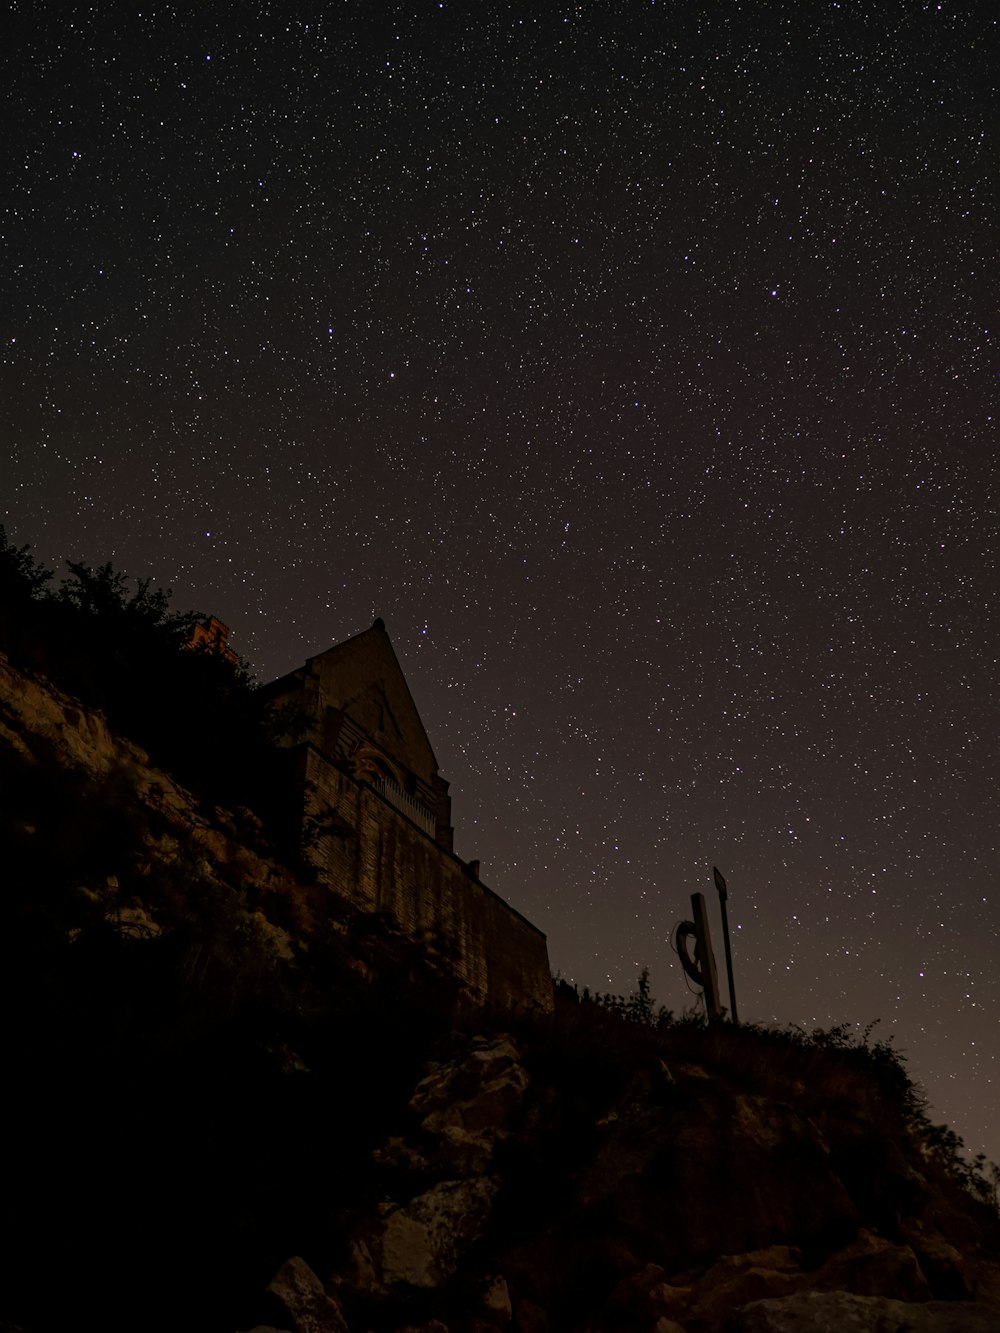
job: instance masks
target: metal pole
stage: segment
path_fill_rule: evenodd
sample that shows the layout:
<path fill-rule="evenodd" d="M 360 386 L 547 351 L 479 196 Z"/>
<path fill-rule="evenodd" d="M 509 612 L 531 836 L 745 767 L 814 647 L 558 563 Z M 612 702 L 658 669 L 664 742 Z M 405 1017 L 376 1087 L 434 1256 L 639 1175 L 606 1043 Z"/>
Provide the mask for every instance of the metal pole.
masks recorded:
<path fill-rule="evenodd" d="M 739 1026 L 735 994 L 733 967 L 727 909 L 727 888 L 725 879 L 717 868 L 713 866 L 713 872 L 715 883 L 719 896 L 723 927 L 731 1015 L 734 1026 Z"/>

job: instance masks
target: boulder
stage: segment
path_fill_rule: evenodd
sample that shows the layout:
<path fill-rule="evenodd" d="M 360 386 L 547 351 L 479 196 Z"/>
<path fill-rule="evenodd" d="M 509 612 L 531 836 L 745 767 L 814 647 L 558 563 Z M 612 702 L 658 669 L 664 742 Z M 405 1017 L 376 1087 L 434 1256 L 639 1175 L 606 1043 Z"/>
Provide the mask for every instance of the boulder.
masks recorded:
<path fill-rule="evenodd" d="M 492 1324 L 504 1327 L 510 1324 L 513 1312 L 509 1291 L 506 1281 L 502 1276 L 488 1278 L 481 1297 L 482 1306 L 487 1318 Z"/>
<path fill-rule="evenodd" d="M 907 1220 L 902 1225 L 903 1234 L 913 1250 L 935 1298 L 943 1300 L 964 1300 L 972 1295 L 973 1287 L 963 1257 L 957 1249 L 937 1233 L 926 1229 L 918 1222 Z"/>
<path fill-rule="evenodd" d="M 809 1291 L 781 1298 L 753 1302 L 737 1313 L 731 1327 L 734 1333 L 1000 1333 L 1000 1312 L 973 1302 L 944 1302 L 910 1303 L 874 1296 L 864 1296 L 841 1291 L 825 1292 Z"/>
<path fill-rule="evenodd" d="M 664 1283 L 660 1283 L 650 1289 L 648 1296 L 648 1310 L 650 1315 L 660 1318 L 679 1320 L 690 1315 L 692 1307 L 692 1288 Z"/>
<path fill-rule="evenodd" d="M 649 1298 L 650 1290 L 665 1282 L 666 1272 L 661 1266 L 651 1263 L 621 1279 L 614 1288 L 611 1297 L 611 1306 L 622 1311 L 634 1314 L 644 1310 Z"/>
<path fill-rule="evenodd" d="M 462 1181 L 448 1181 L 438 1184 L 403 1207 L 396 1208 L 381 1220 L 380 1233 L 372 1249 L 378 1254 L 382 1280 L 389 1286 L 398 1284 L 423 1289 L 435 1288 L 454 1274 L 464 1253 L 484 1233 L 499 1184 L 494 1178 L 485 1177 Z"/>
<path fill-rule="evenodd" d="M 349 1333 L 339 1304 L 328 1295 L 321 1281 L 301 1257 L 296 1256 L 286 1261 L 266 1289 L 282 1306 L 290 1317 L 295 1333 Z"/>
<path fill-rule="evenodd" d="M 417 1175 L 428 1175 L 432 1169 L 428 1156 L 399 1136 L 390 1136 L 382 1146 L 372 1151 L 372 1159 L 380 1165 L 390 1167 L 395 1170 Z"/>
<path fill-rule="evenodd" d="M 788 1296 L 808 1288 L 809 1278 L 801 1272 L 782 1271 L 758 1267 L 734 1267 L 722 1272 L 716 1264 L 697 1285 L 692 1294 L 693 1313 L 700 1326 L 712 1329 L 724 1326 L 732 1312 L 754 1301 Z"/>
<path fill-rule="evenodd" d="M 691 1288 L 673 1286 L 665 1281 L 665 1270 L 657 1264 L 649 1264 L 619 1281 L 612 1292 L 609 1308 L 617 1316 L 625 1315 L 633 1320 L 647 1322 L 658 1318 L 675 1319 L 683 1318 L 691 1310 Z"/>
<path fill-rule="evenodd" d="M 371 1297 L 384 1297 L 387 1293 L 381 1278 L 379 1263 L 372 1249 L 376 1247 L 373 1239 L 360 1234 L 351 1237 L 348 1244 L 349 1254 L 349 1261 L 344 1271 L 334 1275 L 334 1283 L 338 1286 L 342 1285 Z"/>
<path fill-rule="evenodd" d="M 434 1150 L 416 1160 L 454 1176 L 469 1176 L 488 1169 L 496 1143 L 508 1135 L 514 1114 L 520 1107 L 530 1080 L 511 1037 L 501 1034 L 494 1037 L 475 1039 L 465 1055 L 453 1061 L 434 1065 L 415 1090 L 409 1104 L 411 1112 L 420 1117 L 422 1133 L 439 1140 Z M 397 1160 L 404 1157 L 399 1144 L 396 1149 Z"/>
<path fill-rule="evenodd" d="M 815 1288 L 826 1290 L 841 1290 L 862 1296 L 882 1296 L 909 1302 L 929 1301 L 932 1294 L 912 1248 L 908 1246 L 899 1246 L 862 1229 L 855 1242 L 826 1261 L 814 1279 Z"/>
<path fill-rule="evenodd" d="M 714 1263 L 705 1275 L 705 1279 L 713 1278 L 717 1281 L 723 1276 L 746 1269 L 754 1268 L 786 1273 L 796 1273 L 802 1271 L 802 1253 L 797 1247 L 776 1244 L 767 1247 L 736 1255 L 724 1255 Z"/>

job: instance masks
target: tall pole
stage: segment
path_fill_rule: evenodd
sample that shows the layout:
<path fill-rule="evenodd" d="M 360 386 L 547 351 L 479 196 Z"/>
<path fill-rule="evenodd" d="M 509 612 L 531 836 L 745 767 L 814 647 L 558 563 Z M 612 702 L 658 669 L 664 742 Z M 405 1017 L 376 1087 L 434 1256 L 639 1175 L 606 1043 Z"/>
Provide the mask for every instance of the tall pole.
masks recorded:
<path fill-rule="evenodd" d="M 733 966 L 727 908 L 727 901 L 728 893 L 725 879 L 717 868 L 713 866 L 713 873 L 716 887 L 719 894 L 724 936 L 728 983 L 732 1021 L 735 1026 L 739 1026 L 735 993 Z"/>
<path fill-rule="evenodd" d="M 707 908 L 703 894 L 696 893 L 691 895 L 696 937 L 696 958 L 701 975 L 706 1007 L 706 1014 L 709 1022 L 719 1022 L 722 1016 L 716 968 L 709 927 Z"/>

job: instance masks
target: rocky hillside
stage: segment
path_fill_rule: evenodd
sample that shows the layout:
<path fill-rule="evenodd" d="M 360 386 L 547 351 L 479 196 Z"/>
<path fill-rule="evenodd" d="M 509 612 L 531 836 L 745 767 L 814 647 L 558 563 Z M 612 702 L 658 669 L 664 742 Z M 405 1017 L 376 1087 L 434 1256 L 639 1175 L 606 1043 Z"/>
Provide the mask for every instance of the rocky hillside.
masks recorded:
<path fill-rule="evenodd" d="M 554 1015 L 471 1012 L 435 973 L 433 951 L 393 937 L 377 919 L 332 920 L 326 903 L 296 877 L 295 857 L 250 810 L 227 810 L 191 793 L 92 710 L 7 660 L 0 662 L 0 864 L 3 868 L 0 941 L 8 1118 L 0 1255 L 0 1330 L 51 1333 L 73 1327 L 127 1330 L 476 1333 L 639 1330 L 655 1333 L 764 1333 L 768 1330 L 1000 1330 L 1000 1222 L 945 1130 L 934 1129 L 892 1048 L 835 1032 L 811 1036 L 660 1021 L 641 995 L 619 1012 L 560 989 Z"/>
<path fill-rule="evenodd" d="M 652 1333 L 812 1330 L 1000 1330 L 998 1220 L 926 1156 L 902 1124 L 883 1081 L 853 1052 L 785 1044 L 765 1034 L 682 1030 L 628 1034 L 564 1006 L 548 1030 L 451 1039 L 446 1057 L 433 1062 L 414 1090 L 399 1129 L 371 1154 L 376 1185 L 370 1207 L 353 1216 L 340 1254 L 291 1258 L 272 1279 L 258 1328 L 419 1328 L 427 1330 L 648 1330 Z"/>

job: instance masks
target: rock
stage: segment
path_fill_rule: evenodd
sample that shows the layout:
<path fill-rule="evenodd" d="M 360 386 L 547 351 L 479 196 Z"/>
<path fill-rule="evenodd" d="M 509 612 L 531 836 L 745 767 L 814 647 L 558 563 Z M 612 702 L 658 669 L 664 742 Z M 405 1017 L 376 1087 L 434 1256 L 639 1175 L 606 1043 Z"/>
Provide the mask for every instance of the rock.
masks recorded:
<path fill-rule="evenodd" d="M 691 1311 L 702 1326 L 710 1328 L 721 1326 L 731 1312 L 755 1300 L 790 1295 L 809 1286 L 809 1278 L 801 1271 L 799 1250 L 785 1245 L 774 1245 L 744 1254 L 722 1256 L 697 1282 L 688 1295 L 688 1310 L 664 1310 L 678 1318 Z"/>
<path fill-rule="evenodd" d="M 616 1309 L 635 1314 L 644 1310 L 648 1302 L 650 1290 L 664 1283 L 666 1276 L 665 1270 L 657 1264 L 648 1264 L 640 1270 L 621 1279 L 615 1287 L 611 1296 L 611 1305 Z"/>
<path fill-rule="evenodd" d="M 717 1264 L 697 1285 L 693 1293 L 693 1309 L 700 1326 L 711 1328 L 722 1327 L 734 1311 L 754 1301 L 789 1296 L 808 1287 L 810 1279 L 802 1273 L 755 1267 L 736 1267 L 720 1272 Z"/>
<path fill-rule="evenodd" d="M 917 1221 L 905 1221 L 902 1226 L 903 1233 L 913 1250 L 935 1298 L 942 1300 L 963 1300 L 972 1296 L 972 1287 L 963 1258 L 956 1248 L 936 1233 L 927 1231 Z"/>
<path fill-rule="evenodd" d="M 524 1300 L 517 1303 L 514 1318 L 514 1327 L 517 1333 L 549 1333 L 549 1324 L 548 1317 L 544 1309 L 529 1300 Z"/>
<path fill-rule="evenodd" d="M 321 1281 L 302 1258 L 296 1256 L 286 1261 L 268 1286 L 267 1291 L 277 1299 L 291 1317 L 295 1333 L 348 1333 L 347 1326 L 338 1303 L 328 1295 Z"/>
<path fill-rule="evenodd" d="M 674 1113 L 657 1106 L 606 1128 L 603 1143 L 587 1171 L 581 1172 L 578 1199 L 584 1209 L 598 1211 L 626 1241 L 641 1236 L 644 1252 L 675 1269 L 726 1254 L 746 1252 L 795 1239 L 804 1244 L 855 1233 L 860 1218 L 846 1190 L 832 1168 L 828 1147 L 816 1126 L 785 1103 L 757 1097 L 719 1093 L 679 1107 Z"/>
<path fill-rule="evenodd" d="M 432 1289 L 453 1276 L 465 1251 L 483 1235 L 499 1185 L 487 1172 L 497 1141 L 508 1134 L 512 1115 L 520 1106 L 529 1080 L 510 1037 L 477 1038 L 457 1060 L 432 1065 L 415 1090 L 408 1106 L 420 1119 L 424 1137 L 437 1143 L 414 1145 L 399 1137 L 392 1138 L 374 1154 L 375 1160 L 413 1176 L 447 1176 L 405 1204 L 380 1204 L 377 1218 L 353 1236 L 348 1283 L 372 1296 L 384 1296 L 392 1286 Z M 510 1302 L 497 1296 L 498 1308 L 487 1311 L 494 1325 L 511 1322 Z"/>
<path fill-rule="evenodd" d="M 380 1276 L 379 1267 L 367 1239 L 362 1236 L 354 1236 L 349 1243 L 349 1262 L 345 1273 L 334 1279 L 370 1296 L 385 1296 L 385 1288 Z"/>
<path fill-rule="evenodd" d="M 127 906 L 114 908 L 106 914 L 106 919 L 124 938 L 140 940 L 152 939 L 162 935 L 162 928 L 140 902 L 136 901 Z"/>
<path fill-rule="evenodd" d="M 653 1326 L 652 1333 L 686 1333 L 685 1327 L 673 1319 L 665 1317 L 659 1317 Z"/>
<path fill-rule="evenodd" d="M 865 1296 L 844 1292 L 819 1292 L 811 1291 L 777 1299 L 766 1299 L 751 1303 L 736 1315 L 731 1327 L 734 1333 L 1000 1333 L 1000 1312 L 973 1302 L 944 1302 L 910 1303 L 874 1296 Z"/>
<path fill-rule="evenodd" d="M 443 1132 L 433 1152 L 427 1157 L 427 1169 L 452 1177 L 466 1178 L 487 1172 L 491 1167 L 496 1138 L 501 1136 L 471 1135 L 460 1128 L 448 1126 Z"/>
<path fill-rule="evenodd" d="M 410 1145 L 402 1137 L 394 1136 L 388 1139 L 384 1145 L 374 1150 L 372 1154 L 373 1160 L 382 1165 L 414 1174 L 428 1174 L 431 1170 L 431 1164 L 426 1155 Z"/>
<path fill-rule="evenodd" d="M 706 1275 L 730 1273 L 750 1268 L 764 1269 L 788 1273 L 801 1271 L 802 1261 L 801 1251 L 795 1247 L 778 1244 L 740 1254 L 722 1256 L 712 1267 Z"/>
<path fill-rule="evenodd" d="M 512 1321 L 512 1306 L 506 1280 L 500 1276 L 488 1279 L 481 1298 L 483 1307 L 492 1323 L 506 1326 Z"/>
<path fill-rule="evenodd" d="M 487 1170 L 496 1142 L 508 1135 L 513 1115 L 521 1105 L 529 1080 L 512 1039 L 503 1034 L 490 1038 L 475 1038 L 468 1053 L 458 1060 L 434 1066 L 418 1085 L 410 1101 L 410 1110 L 421 1118 L 421 1130 L 440 1141 L 429 1157 L 431 1166 L 448 1171 L 452 1175 L 468 1176 Z"/>
<path fill-rule="evenodd" d="M 692 1288 L 664 1283 L 660 1283 L 650 1289 L 648 1299 L 648 1311 L 652 1316 L 676 1320 L 685 1318 L 690 1314 L 692 1306 Z"/>
<path fill-rule="evenodd" d="M 384 1282 L 426 1289 L 436 1287 L 453 1275 L 463 1254 L 484 1232 L 498 1188 L 497 1180 L 487 1177 L 472 1180 L 442 1182 L 383 1219 L 379 1246 L 381 1275 Z"/>
<path fill-rule="evenodd" d="M 673 1071 L 676 1080 L 699 1082 L 710 1082 L 713 1076 L 703 1066 L 687 1062 L 674 1064 Z"/>
<path fill-rule="evenodd" d="M 612 1291 L 609 1308 L 615 1322 L 624 1315 L 630 1321 L 646 1324 L 658 1319 L 675 1321 L 689 1315 L 691 1308 L 691 1288 L 673 1286 L 665 1282 L 665 1270 L 657 1264 L 650 1264 L 620 1280 Z"/>
<path fill-rule="evenodd" d="M 927 1180 L 907 1161 L 898 1144 L 882 1136 L 871 1136 L 869 1125 L 863 1120 L 838 1126 L 836 1157 L 837 1169 L 863 1214 L 873 1225 L 893 1229 L 900 1218 L 917 1214 L 927 1194 Z"/>
<path fill-rule="evenodd" d="M 820 1290 L 841 1290 L 862 1296 L 882 1296 L 909 1302 L 930 1301 L 932 1293 L 912 1249 L 908 1246 L 897 1246 L 865 1230 L 861 1230 L 855 1242 L 829 1259 L 815 1276 L 814 1285 Z"/>

